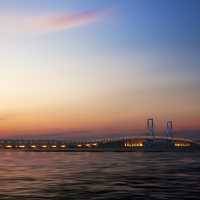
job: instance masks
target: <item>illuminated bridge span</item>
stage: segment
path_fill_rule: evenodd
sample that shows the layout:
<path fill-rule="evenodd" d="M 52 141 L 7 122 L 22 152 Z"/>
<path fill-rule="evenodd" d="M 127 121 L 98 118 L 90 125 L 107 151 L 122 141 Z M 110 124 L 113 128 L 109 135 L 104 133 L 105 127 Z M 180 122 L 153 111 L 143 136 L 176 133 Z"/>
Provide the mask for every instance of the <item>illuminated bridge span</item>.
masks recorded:
<path fill-rule="evenodd" d="M 147 120 L 148 136 L 130 137 L 125 137 L 109 139 L 90 140 L 80 141 L 51 140 L 0 140 L 0 149 L 4 150 L 33 151 L 192 151 L 196 150 L 200 151 L 200 144 L 191 140 L 182 138 L 177 138 L 173 137 L 172 130 L 172 121 L 167 121 L 166 127 L 165 136 L 155 136 L 154 123 L 152 118 Z"/>
<path fill-rule="evenodd" d="M 33 151 L 171 151 L 196 150 L 200 150 L 200 145 L 188 139 L 178 138 L 167 137 L 151 136 L 143 136 L 139 137 L 128 137 L 113 139 L 92 140 L 86 141 L 79 141 L 74 142 L 55 140 L 0 140 L 0 149 L 5 150 Z"/>

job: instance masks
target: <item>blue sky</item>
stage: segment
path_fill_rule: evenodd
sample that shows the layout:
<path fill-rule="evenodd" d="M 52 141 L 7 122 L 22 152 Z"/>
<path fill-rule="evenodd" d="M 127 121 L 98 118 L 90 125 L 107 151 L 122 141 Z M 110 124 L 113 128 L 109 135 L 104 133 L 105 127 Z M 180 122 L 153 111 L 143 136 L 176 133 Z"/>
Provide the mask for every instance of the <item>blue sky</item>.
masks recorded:
<path fill-rule="evenodd" d="M 200 96 L 199 89 L 200 61 L 199 57 L 200 47 L 200 2 L 196 0 L 128 0 L 122 1 L 118 0 L 47 0 L 43 1 L 35 0 L 9 0 L 0 2 L 0 37 L 1 46 L 0 51 L 2 56 L 0 72 L 2 97 L 2 103 L 0 110 L 5 121 L 1 128 L 2 132 L 14 133 L 23 132 L 50 132 L 56 130 L 66 131 L 71 130 L 111 130 L 136 130 L 141 129 L 144 118 L 154 115 L 162 120 L 171 118 L 177 121 L 177 127 L 181 129 L 199 129 L 200 110 L 199 105 Z"/>

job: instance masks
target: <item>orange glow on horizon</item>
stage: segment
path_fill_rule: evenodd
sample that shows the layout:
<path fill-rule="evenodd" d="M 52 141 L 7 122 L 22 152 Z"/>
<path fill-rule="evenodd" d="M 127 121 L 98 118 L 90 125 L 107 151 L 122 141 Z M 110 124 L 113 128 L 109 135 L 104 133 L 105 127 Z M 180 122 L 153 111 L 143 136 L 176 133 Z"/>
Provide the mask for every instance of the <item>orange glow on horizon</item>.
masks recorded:
<path fill-rule="evenodd" d="M 89 109 L 84 113 L 82 109 L 80 109 L 80 114 L 75 108 L 76 112 L 72 108 L 67 114 L 67 111 L 62 112 L 58 110 L 56 111 L 54 110 L 46 112 L 43 110 L 27 111 L 12 117 L 5 118 L 5 120 L 0 120 L 0 137 L 9 137 L 17 135 L 30 135 L 34 134 L 36 135 L 54 133 L 66 133 L 67 136 L 70 132 L 85 133 L 90 133 L 92 134 L 96 132 L 104 134 L 114 133 L 121 132 L 128 133 L 126 132 L 133 133 L 138 131 L 141 132 L 146 132 L 146 119 L 153 114 L 149 113 L 150 114 L 142 114 L 143 111 L 134 113 L 132 112 L 124 112 L 120 111 L 119 113 L 112 112 L 109 110 L 104 110 L 102 113 L 97 110 L 92 111 Z M 200 123 L 199 125 L 200 118 L 192 114 L 184 115 L 181 116 L 177 114 L 170 118 L 170 114 L 155 117 L 156 131 L 163 131 L 165 127 L 164 121 L 167 119 L 172 119 L 174 123 L 174 130 L 200 129 Z"/>

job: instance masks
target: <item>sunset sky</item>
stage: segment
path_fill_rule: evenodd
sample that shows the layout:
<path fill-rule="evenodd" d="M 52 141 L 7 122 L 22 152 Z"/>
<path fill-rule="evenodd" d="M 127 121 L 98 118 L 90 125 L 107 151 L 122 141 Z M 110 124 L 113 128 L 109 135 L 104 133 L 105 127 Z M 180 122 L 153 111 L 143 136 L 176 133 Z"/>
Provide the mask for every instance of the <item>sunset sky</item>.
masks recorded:
<path fill-rule="evenodd" d="M 194 0 L 77 0 L 5 0 L 0 0 L 0 133 L 0 137 L 35 134 L 47 134 L 62 133 L 67 135 L 74 134 L 102 134 L 135 132 L 145 130 L 145 119 L 151 117 L 155 118 L 159 128 L 163 128 L 165 120 L 174 120 L 176 130 L 200 129 L 200 0 Z"/>

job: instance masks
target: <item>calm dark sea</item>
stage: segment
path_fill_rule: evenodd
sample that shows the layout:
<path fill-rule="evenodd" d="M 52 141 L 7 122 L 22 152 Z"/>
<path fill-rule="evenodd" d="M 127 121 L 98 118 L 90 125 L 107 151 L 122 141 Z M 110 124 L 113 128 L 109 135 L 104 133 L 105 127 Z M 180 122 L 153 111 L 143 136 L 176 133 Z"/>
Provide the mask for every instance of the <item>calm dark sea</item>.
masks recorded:
<path fill-rule="evenodd" d="M 52 153 L 38 152 L 6 152 L 0 151 L 0 200 L 25 200 L 41 200 L 46 199 L 51 200 L 68 200 L 75 199 L 80 200 L 85 199 L 90 200 L 102 200 L 107 199 L 111 200 L 118 199 L 193 199 L 200 199 L 200 154 L 194 153 L 137 153 L 133 152 L 121 153 L 88 153 L 84 152 L 78 153 L 50 152 Z"/>

